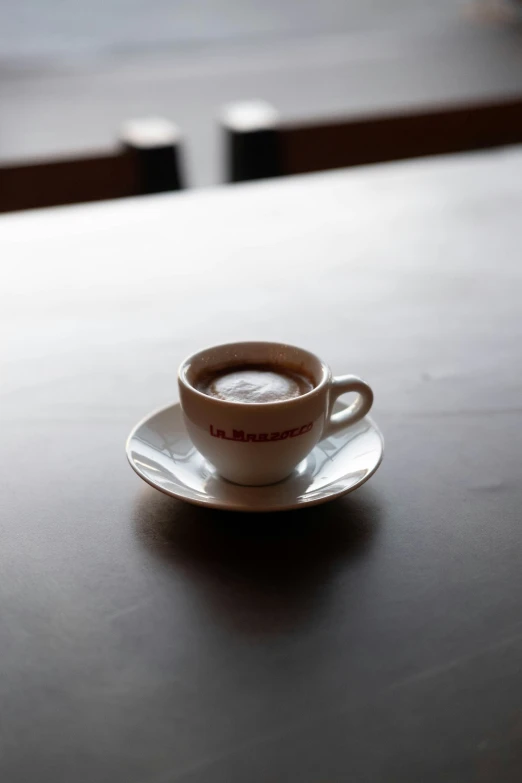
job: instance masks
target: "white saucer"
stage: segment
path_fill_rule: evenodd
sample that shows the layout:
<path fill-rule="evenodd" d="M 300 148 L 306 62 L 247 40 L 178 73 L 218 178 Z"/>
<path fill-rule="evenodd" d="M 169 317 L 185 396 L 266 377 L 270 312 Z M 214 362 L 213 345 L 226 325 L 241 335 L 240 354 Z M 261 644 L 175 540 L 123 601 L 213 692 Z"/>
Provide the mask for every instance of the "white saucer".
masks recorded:
<path fill-rule="evenodd" d="M 126 444 L 127 456 L 132 467 L 140 477 L 157 489 L 176 498 L 198 505 L 231 510 L 257 512 L 279 511 L 323 503 L 352 491 L 369 479 L 377 469 L 383 457 L 383 437 L 369 417 L 344 431 L 320 442 L 289 478 L 277 484 L 263 487 L 239 486 L 219 477 L 213 468 L 192 445 L 185 430 L 179 404 L 174 404 L 157 412 L 150 414 L 133 429 Z M 339 411 L 347 407 L 339 401 L 335 407 Z"/>

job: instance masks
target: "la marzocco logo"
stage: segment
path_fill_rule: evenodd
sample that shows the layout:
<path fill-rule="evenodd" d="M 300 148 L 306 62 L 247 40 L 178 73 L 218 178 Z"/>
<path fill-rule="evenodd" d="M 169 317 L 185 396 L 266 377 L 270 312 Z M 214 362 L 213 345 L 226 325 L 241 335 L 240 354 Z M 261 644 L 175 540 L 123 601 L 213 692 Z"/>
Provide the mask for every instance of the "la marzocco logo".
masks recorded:
<path fill-rule="evenodd" d="M 232 434 L 228 434 L 222 429 L 218 429 L 210 424 L 210 434 L 214 437 L 239 442 L 253 442 L 257 443 L 278 441 L 298 437 L 307 433 L 312 429 L 313 422 L 294 428 L 279 432 L 265 433 L 246 433 L 242 430 L 232 430 Z"/>

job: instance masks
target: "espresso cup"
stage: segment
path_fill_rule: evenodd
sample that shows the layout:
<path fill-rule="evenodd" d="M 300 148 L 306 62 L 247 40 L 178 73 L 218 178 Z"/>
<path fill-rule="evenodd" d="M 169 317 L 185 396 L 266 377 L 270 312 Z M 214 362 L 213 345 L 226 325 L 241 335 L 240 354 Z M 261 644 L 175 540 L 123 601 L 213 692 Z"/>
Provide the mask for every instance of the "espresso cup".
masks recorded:
<path fill-rule="evenodd" d="M 237 484 L 256 486 L 272 484 L 285 479 L 310 452 L 318 442 L 356 423 L 369 412 L 373 401 L 373 392 L 365 382 L 352 374 L 333 378 L 330 367 L 309 351 L 284 344 L 265 342 L 240 342 L 211 347 L 191 355 L 180 365 L 178 377 L 181 406 L 188 435 L 197 449 L 217 470 L 222 477 Z M 311 380 L 311 390 L 290 399 L 257 403 L 232 401 L 211 396 L 197 389 L 198 380 L 203 376 L 249 365 L 260 365 L 280 368 L 281 373 L 297 373 Z M 341 412 L 333 413 L 333 406 L 339 396 L 351 392 L 357 395 L 355 401 Z"/>

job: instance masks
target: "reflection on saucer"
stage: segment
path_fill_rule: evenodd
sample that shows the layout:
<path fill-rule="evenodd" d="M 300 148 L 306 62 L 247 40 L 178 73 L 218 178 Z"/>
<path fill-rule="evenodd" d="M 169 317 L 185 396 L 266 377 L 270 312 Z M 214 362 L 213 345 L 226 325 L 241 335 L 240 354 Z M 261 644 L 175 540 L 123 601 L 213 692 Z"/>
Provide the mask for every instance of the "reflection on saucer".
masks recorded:
<path fill-rule="evenodd" d="M 320 442 L 287 479 L 274 485 L 259 487 L 240 486 L 222 479 L 191 443 L 185 430 L 179 403 L 151 415 L 135 427 L 127 442 L 127 455 L 131 465 L 141 478 L 164 493 L 197 505 L 240 511 L 273 511 L 290 509 L 322 503 L 352 491 L 366 481 L 377 469 L 382 459 L 383 441 L 380 432 L 371 419 L 367 418 L 353 426 Z M 345 405 L 338 401 L 337 410 L 345 409 Z"/>

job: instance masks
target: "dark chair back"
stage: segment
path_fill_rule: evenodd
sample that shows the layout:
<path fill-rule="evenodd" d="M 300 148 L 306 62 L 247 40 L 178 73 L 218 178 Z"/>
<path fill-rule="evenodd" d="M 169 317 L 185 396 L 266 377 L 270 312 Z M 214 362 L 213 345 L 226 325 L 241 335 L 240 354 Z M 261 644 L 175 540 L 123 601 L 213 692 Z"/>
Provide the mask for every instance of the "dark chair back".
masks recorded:
<path fill-rule="evenodd" d="M 235 182 L 281 175 L 295 174 L 417 157 L 469 151 L 513 144 L 522 143 L 522 95 L 507 100 L 484 101 L 463 105 L 441 104 L 428 108 L 304 124 L 287 124 L 280 122 L 274 109 L 266 104 L 248 104 L 244 115 L 240 104 L 229 108 L 224 115 L 223 124 L 225 137 L 226 181 Z"/>
<path fill-rule="evenodd" d="M 119 198 L 181 189 L 182 185 L 181 162 L 181 136 L 176 126 L 160 118 L 129 121 L 124 126 L 117 149 L 103 153 L 86 154 L 80 157 L 37 161 L 0 166 L 0 212 Z"/>

